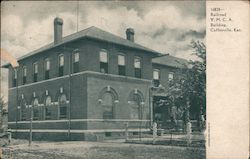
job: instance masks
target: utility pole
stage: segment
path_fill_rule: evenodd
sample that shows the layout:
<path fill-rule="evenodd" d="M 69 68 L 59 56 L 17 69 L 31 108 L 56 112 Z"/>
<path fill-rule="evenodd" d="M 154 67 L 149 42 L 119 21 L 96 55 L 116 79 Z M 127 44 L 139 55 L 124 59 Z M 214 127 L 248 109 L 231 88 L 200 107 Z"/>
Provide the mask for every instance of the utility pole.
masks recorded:
<path fill-rule="evenodd" d="M 79 20 L 78 21 L 79 17 L 79 0 L 77 0 L 77 26 L 76 30 L 78 33 L 78 24 L 79 26 L 78 22 Z"/>
<path fill-rule="evenodd" d="M 18 115 L 18 79 L 19 81 L 18 76 L 18 67 L 13 68 L 16 70 L 16 77 L 17 75 L 16 82 L 16 125 L 15 123 L 16 127 L 16 132 L 17 134 L 17 129 Z"/>
<path fill-rule="evenodd" d="M 74 49 L 71 53 L 70 51 L 69 64 L 69 104 L 68 119 L 68 139 L 71 140 L 71 104 L 72 100 L 71 95 L 72 91 L 71 93 L 71 84 L 72 68 L 72 60 L 73 56 L 72 56 L 75 50 Z"/>
<path fill-rule="evenodd" d="M 33 115 L 33 107 L 34 106 L 30 105 L 30 126 L 29 139 L 29 146 L 31 146 L 32 142 L 32 129 Z"/>
<path fill-rule="evenodd" d="M 139 132 L 139 136 L 141 142 L 141 135 L 142 137 L 141 133 L 141 129 L 142 119 L 142 101 L 140 104 L 140 121 Z"/>

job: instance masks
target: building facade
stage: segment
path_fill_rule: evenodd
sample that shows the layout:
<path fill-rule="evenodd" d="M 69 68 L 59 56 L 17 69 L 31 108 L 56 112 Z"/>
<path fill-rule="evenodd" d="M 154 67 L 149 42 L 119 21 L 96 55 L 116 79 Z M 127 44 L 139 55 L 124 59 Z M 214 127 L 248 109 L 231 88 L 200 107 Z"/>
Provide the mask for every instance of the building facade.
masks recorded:
<path fill-rule="evenodd" d="M 17 68 L 13 68 L 8 64 L 3 67 L 9 68 L 9 74 L 8 127 L 13 130 L 14 137 L 23 138 L 27 138 L 30 130 L 32 117 L 32 130 L 34 139 L 51 140 L 86 140 L 94 138 L 103 138 L 111 136 L 122 136 L 126 125 L 129 127 L 129 132 L 149 131 L 153 120 L 153 102 L 151 87 L 159 87 L 160 83 L 167 87 L 168 79 L 174 77 L 174 70 L 178 69 L 177 67 L 173 68 L 168 63 L 162 64 L 157 63 L 157 58 L 161 58 L 162 54 L 142 46 L 134 42 L 134 30 L 130 28 L 126 30 L 126 39 L 117 36 L 95 27 L 91 27 L 65 37 L 62 36 L 63 26 L 63 20 L 59 18 L 55 18 L 54 23 L 54 42 L 21 57 L 18 61 L 20 66 Z M 157 80 L 157 71 L 160 72 L 158 84 L 152 86 Z M 167 60 L 173 61 L 174 57 L 166 56 Z"/>

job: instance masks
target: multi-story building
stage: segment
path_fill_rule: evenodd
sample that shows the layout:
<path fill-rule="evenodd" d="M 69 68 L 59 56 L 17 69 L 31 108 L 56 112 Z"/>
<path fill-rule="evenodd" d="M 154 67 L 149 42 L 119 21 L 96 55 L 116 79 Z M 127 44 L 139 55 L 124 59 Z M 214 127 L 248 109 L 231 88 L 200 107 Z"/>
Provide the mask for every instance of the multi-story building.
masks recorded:
<path fill-rule="evenodd" d="M 150 90 L 152 86 L 153 76 L 156 81 L 166 87 L 169 79 L 174 77 L 176 58 L 167 55 L 159 59 L 162 54 L 158 52 L 142 46 L 134 42 L 134 30 L 130 28 L 126 30 L 126 39 L 120 37 L 107 32 L 95 27 L 91 27 L 65 37 L 62 36 L 63 28 L 63 20 L 59 18 L 55 18 L 54 23 L 54 42 L 25 55 L 18 60 L 20 66 L 17 68 L 13 68 L 8 64 L 3 67 L 9 68 L 9 87 L 8 114 L 9 112 L 8 124 L 9 128 L 13 130 L 15 137 L 23 138 L 27 138 L 30 127 L 30 118 L 33 118 L 32 125 L 33 139 L 51 139 L 56 140 L 69 139 L 88 139 L 96 136 L 100 138 L 109 136 L 122 135 L 127 122 L 129 127 L 129 132 L 148 131 L 152 123 L 153 118 L 152 97 Z"/>

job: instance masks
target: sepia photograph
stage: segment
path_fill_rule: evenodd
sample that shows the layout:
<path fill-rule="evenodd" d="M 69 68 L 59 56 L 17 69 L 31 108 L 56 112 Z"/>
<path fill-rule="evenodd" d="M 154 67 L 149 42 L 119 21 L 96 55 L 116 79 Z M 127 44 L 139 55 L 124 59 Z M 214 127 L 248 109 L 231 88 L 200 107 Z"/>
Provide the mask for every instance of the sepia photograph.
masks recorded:
<path fill-rule="evenodd" d="M 40 159 L 44 158 L 53 159 L 149 159 L 206 159 L 207 114 L 206 103 L 206 1 L 201 1 L 1 1 L 1 87 L 0 110 L 0 158 Z"/>

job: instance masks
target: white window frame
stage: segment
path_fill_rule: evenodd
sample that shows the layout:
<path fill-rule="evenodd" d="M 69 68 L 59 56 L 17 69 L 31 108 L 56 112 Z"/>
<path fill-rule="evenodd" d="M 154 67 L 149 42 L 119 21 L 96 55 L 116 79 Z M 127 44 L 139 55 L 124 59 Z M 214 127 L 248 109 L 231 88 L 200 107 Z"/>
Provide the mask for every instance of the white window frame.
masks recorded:
<path fill-rule="evenodd" d="M 168 81 L 171 81 L 174 80 L 174 72 L 170 72 L 168 73 Z M 172 75 L 172 77 L 170 78 L 170 75 Z M 172 78 L 172 79 L 171 79 Z"/>
<path fill-rule="evenodd" d="M 138 56 L 135 56 L 134 59 L 134 68 L 141 69 L 142 67 L 142 58 Z M 138 59 L 140 63 L 139 67 L 137 67 L 136 62 L 137 58 Z"/>
<path fill-rule="evenodd" d="M 17 69 L 14 69 L 14 79 L 17 79 Z"/>
<path fill-rule="evenodd" d="M 80 59 L 80 55 L 79 52 L 75 52 L 73 57 L 73 61 L 75 63 L 79 62 Z M 76 55 L 78 55 L 76 56 Z M 77 56 L 78 56 L 78 57 Z M 77 58 L 76 58 L 77 57 Z"/>
<path fill-rule="evenodd" d="M 125 54 L 120 53 L 120 55 L 119 53 L 117 58 L 118 62 L 118 65 L 121 66 L 126 66 L 126 58 Z M 124 59 L 123 60 L 123 64 L 120 64 L 120 62 L 119 57 L 123 57 Z"/>
<path fill-rule="evenodd" d="M 23 76 L 26 77 L 27 75 L 27 66 L 23 66 Z"/>
<path fill-rule="evenodd" d="M 64 59 L 64 54 L 59 54 L 58 57 L 58 63 L 59 67 L 60 67 L 64 66 L 65 58 Z M 63 64 L 61 66 L 61 57 L 63 57 L 62 60 L 63 60 Z"/>
<path fill-rule="evenodd" d="M 160 80 L 160 69 L 154 69 L 153 72 L 153 80 Z M 158 74 L 158 78 L 155 78 L 155 72 L 159 73 Z"/>
<path fill-rule="evenodd" d="M 48 71 L 50 70 L 50 64 L 51 66 L 50 59 L 51 58 L 46 58 L 45 61 L 45 70 Z"/>
<path fill-rule="evenodd" d="M 38 62 L 34 62 L 33 65 L 33 74 L 38 74 Z M 35 66 L 36 66 L 36 67 L 35 68 Z"/>
<path fill-rule="evenodd" d="M 99 61 L 103 63 L 108 63 L 109 61 L 109 56 L 107 50 L 102 49 L 99 53 Z M 101 55 L 102 53 L 106 53 L 106 60 L 102 60 L 102 56 Z"/>

